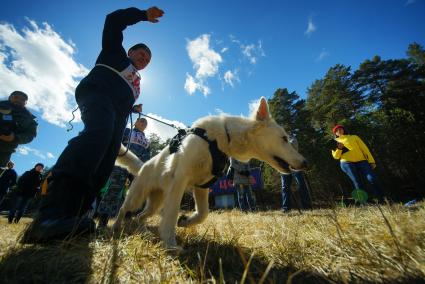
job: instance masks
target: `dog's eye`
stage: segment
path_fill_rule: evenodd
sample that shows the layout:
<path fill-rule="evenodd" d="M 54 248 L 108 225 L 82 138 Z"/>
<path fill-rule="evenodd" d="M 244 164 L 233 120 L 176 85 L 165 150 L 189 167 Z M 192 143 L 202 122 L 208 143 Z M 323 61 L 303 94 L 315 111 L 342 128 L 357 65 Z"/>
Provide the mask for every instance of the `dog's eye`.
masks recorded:
<path fill-rule="evenodd" d="M 285 143 L 288 143 L 288 137 L 287 136 L 283 136 L 282 138 Z"/>

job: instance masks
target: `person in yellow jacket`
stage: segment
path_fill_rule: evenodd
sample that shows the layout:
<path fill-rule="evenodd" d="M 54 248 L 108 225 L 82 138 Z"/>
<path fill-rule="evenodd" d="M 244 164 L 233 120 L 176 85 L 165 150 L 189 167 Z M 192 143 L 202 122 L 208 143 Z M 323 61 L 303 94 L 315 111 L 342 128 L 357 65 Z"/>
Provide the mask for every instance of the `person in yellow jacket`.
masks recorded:
<path fill-rule="evenodd" d="M 364 142 L 356 135 L 348 135 L 345 129 L 342 125 L 336 125 L 332 130 L 332 131 L 336 137 L 337 147 L 332 153 L 333 158 L 340 161 L 340 166 L 343 172 L 349 177 L 353 184 L 355 190 L 361 189 L 365 189 L 362 177 L 363 176 L 368 180 L 372 187 L 373 191 L 379 202 L 384 201 L 384 195 L 378 180 L 373 170 L 376 166 L 375 161 L 370 151 Z"/>

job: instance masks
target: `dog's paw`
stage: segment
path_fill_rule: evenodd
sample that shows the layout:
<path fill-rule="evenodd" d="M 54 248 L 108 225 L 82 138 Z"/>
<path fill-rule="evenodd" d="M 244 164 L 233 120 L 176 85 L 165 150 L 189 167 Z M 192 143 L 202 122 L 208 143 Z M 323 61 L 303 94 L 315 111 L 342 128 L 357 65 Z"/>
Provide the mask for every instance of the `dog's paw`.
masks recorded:
<path fill-rule="evenodd" d="M 185 215 L 181 215 L 178 220 L 177 225 L 179 227 L 187 227 L 189 224 L 189 218 Z"/>

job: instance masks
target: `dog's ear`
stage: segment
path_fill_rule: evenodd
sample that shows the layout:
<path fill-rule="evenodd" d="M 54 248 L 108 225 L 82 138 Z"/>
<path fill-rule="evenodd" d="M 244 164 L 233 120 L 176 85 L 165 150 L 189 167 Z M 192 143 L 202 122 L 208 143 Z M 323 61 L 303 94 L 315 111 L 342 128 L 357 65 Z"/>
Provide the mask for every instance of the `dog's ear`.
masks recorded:
<path fill-rule="evenodd" d="M 261 121 L 269 120 L 271 117 L 270 115 L 268 106 L 267 101 L 264 97 L 261 97 L 260 101 L 256 114 L 256 120 Z"/>

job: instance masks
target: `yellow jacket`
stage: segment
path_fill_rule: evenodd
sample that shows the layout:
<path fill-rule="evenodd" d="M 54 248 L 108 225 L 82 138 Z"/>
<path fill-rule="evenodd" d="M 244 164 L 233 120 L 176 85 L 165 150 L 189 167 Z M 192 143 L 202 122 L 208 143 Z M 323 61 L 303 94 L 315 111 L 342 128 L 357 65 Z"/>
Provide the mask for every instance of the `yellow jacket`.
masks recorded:
<path fill-rule="evenodd" d="M 342 162 L 357 162 L 361 161 L 366 160 L 371 164 L 376 163 L 373 157 L 365 143 L 356 135 L 342 135 L 334 140 L 338 142 L 343 144 L 349 151 L 344 153 L 341 149 L 332 150 L 332 155 L 334 159 L 338 159 Z"/>

